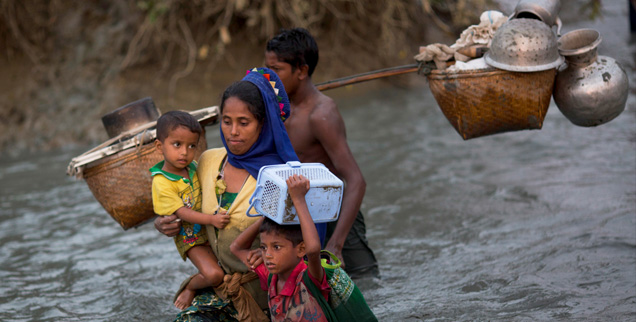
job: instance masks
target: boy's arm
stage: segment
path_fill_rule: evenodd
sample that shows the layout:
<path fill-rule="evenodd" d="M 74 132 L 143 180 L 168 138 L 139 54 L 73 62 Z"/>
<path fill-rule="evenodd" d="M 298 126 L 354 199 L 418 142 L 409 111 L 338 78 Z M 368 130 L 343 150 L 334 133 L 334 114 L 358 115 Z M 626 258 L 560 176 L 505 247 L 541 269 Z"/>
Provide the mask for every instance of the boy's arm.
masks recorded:
<path fill-rule="evenodd" d="M 251 248 L 251 246 L 257 236 L 258 236 L 260 227 L 265 217 L 260 217 L 255 223 L 251 225 L 245 230 L 231 243 L 230 248 L 231 252 L 239 259 L 249 268 L 253 270 L 262 262 L 262 258 L 255 252 Z M 260 259 L 260 263 L 258 262 Z"/>
<path fill-rule="evenodd" d="M 175 213 L 179 219 L 195 224 L 208 225 L 213 225 L 219 229 L 223 229 L 229 222 L 229 216 L 224 212 L 218 212 L 217 214 L 211 215 L 205 214 L 191 209 L 186 207 L 182 207 L 176 210 Z"/>
<path fill-rule="evenodd" d="M 320 255 L 321 248 L 319 236 L 306 204 L 305 196 L 310 187 L 310 181 L 303 176 L 293 175 L 286 180 L 289 188 L 289 193 L 298 215 L 302 232 L 303 239 L 305 246 L 305 251 L 308 261 L 308 270 L 312 277 L 322 282 L 324 271 L 321 264 Z"/>
<path fill-rule="evenodd" d="M 319 141 L 328 155 L 334 167 L 333 172 L 344 181 L 344 188 L 343 199 L 339 218 L 334 231 L 327 243 L 325 248 L 333 253 L 342 260 L 342 267 L 346 264 L 342 257 L 342 249 L 347 236 L 354 222 L 360 208 L 366 188 L 366 183 L 363 176 L 347 143 L 346 136 L 345 124 L 336 107 L 334 102 L 330 100 L 329 104 L 318 110 L 310 119 L 312 132 Z"/>

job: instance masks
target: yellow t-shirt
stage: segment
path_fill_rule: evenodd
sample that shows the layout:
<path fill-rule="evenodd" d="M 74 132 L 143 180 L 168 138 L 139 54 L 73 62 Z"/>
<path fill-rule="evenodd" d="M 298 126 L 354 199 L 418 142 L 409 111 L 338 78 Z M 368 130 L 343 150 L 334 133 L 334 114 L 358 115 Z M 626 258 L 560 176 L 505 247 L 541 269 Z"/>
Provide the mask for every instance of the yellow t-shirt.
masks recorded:
<path fill-rule="evenodd" d="M 196 211 L 201 212 L 201 192 L 200 183 L 196 171 L 196 163 L 191 163 L 188 167 L 190 179 L 161 170 L 165 161 L 161 161 L 150 169 L 151 175 L 153 176 L 152 187 L 152 196 L 154 212 L 158 215 L 163 216 L 171 215 L 181 207 L 186 207 Z M 206 230 L 204 226 L 199 225 L 186 222 L 182 222 L 181 230 L 178 235 L 174 237 L 175 244 L 183 260 L 185 260 L 187 251 L 193 246 L 203 244 L 208 241 Z"/>

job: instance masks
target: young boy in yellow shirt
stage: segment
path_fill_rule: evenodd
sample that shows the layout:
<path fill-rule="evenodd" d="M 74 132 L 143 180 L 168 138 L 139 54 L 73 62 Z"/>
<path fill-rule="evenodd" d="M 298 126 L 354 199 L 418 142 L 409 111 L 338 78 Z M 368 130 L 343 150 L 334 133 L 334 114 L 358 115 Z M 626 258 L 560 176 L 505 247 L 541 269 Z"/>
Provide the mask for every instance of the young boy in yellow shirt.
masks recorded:
<path fill-rule="evenodd" d="M 218 264 L 217 259 L 209 245 L 204 225 L 211 224 L 220 229 L 224 228 L 229 222 L 229 217 L 222 211 L 212 215 L 201 213 L 201 193 L 199 181 L 196 172 L 196 164 L 193 160 L 199 139 L 203 132 L 201 126 L 195 118 L 189 113 L 180 111 L 171 111 L 162 115 L 157 122 L 157 131 L 156 150 L 163 154 L 164 160 L 149 169 L 153 177 L 152 184 L 152 193 L 153 207 L 156 214 L 160 216 L 168 216 L 174 214 L 182 221 L 181 230 L 174 238 L 177 248 L 183 259 L 189 258 L 199 271 L 188 283 L 181 293 L 177 297 L 174 304 L 178 308 L 182 310 L 190 306 L 195 294 L 196 290 L 212 286 L 217 286 L 223 281 L 224 273 Z"/>

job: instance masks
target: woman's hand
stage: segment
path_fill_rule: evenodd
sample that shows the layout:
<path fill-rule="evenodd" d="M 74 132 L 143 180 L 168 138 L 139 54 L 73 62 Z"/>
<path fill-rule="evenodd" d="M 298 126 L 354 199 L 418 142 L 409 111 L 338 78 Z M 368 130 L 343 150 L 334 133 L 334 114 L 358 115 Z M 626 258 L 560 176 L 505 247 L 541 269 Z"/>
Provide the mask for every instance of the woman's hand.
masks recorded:
<path fill-rule="evenodd" d="M 169 237 L 173 237 L 177 235 L 180 231 L 181 223 L 177 216 L 173 214 L 169 216 L 159 216 L 155 219 L 154 224 L 155 229 L 161 233 Z"/>
<path fill-rule="evenodd" d="M 230 220 L 230 216 L 227 214 L 227 210 L 223 209 L 219 209 L 219 211 L 215 214 L 211 216 L 210 217 L 212 226 L 213 224 L 217 229 L 222 229 L 226 227 Z"/>
<path fill-rule="evenodd" d="M 291 198 L 294 201 L 302 199 L 303 201 L 306 194 L 310 188 L 310 181 L 305 177 L 301 175 L 294 174 L 287 179 L 286 182 L 288 186 L 288 191 Z"/>

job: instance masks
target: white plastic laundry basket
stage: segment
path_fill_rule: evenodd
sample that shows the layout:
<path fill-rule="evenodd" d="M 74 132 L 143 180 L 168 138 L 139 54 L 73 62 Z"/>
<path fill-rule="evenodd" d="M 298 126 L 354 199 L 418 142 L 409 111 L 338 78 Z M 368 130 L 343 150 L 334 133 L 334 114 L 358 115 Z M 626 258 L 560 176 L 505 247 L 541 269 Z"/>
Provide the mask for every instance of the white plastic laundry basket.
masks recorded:
<path fill-rule="evenodd" d="M 255 208 L 259 215 L 263 215 L 280 224 L 299 224 L 296 210 L 288 193 L 286 181 L 290 176 L 295 174 L 302 175 L 310 180 L 310 188 L 305 197 L 310 214 L 315 223 L 336 221 L 339 215 L 343 193 L 343 182 L 320 163 L 302 163 L 295 161 L 291 161 L 285 164 L 265 166 L 260 169 L 255 190 L 249 201 L 251 206 L 247 211 L 247 216 L 256 216 L 249 213 L 251 208 Z"/>

